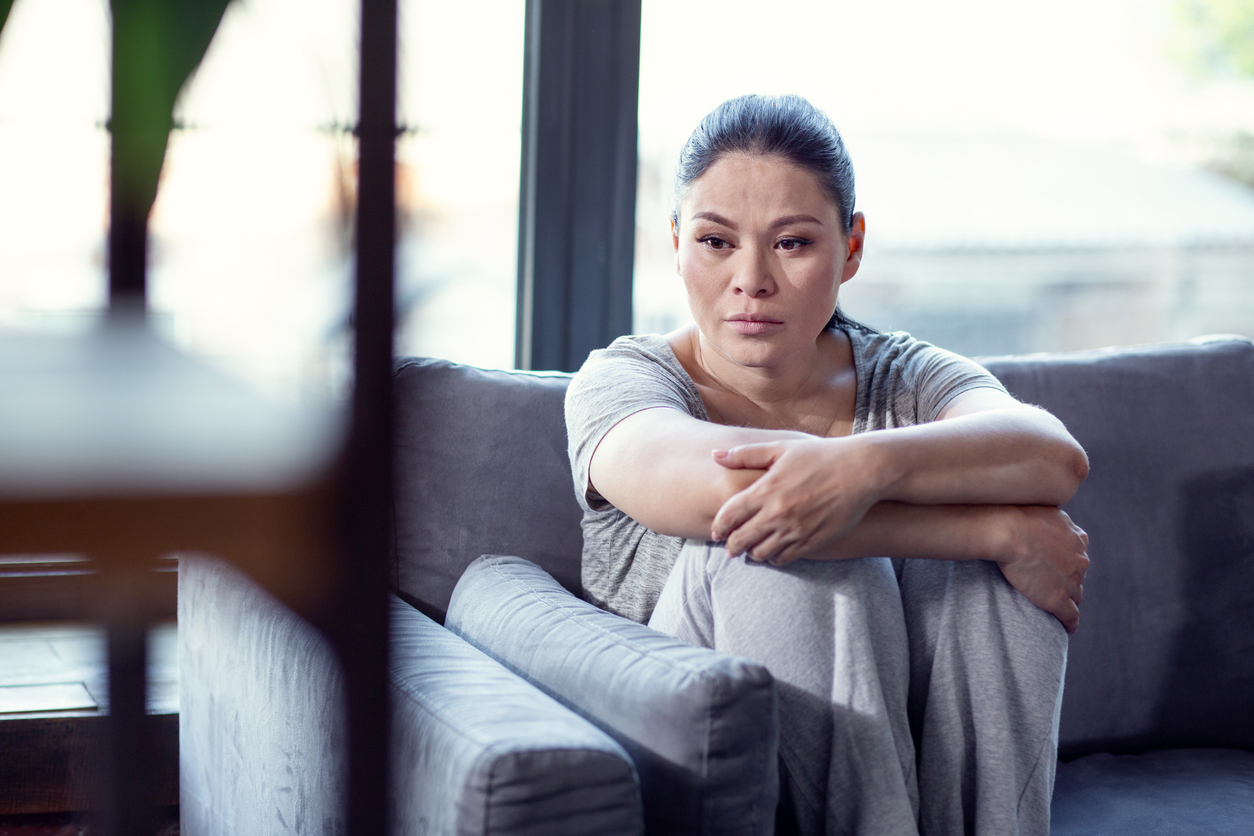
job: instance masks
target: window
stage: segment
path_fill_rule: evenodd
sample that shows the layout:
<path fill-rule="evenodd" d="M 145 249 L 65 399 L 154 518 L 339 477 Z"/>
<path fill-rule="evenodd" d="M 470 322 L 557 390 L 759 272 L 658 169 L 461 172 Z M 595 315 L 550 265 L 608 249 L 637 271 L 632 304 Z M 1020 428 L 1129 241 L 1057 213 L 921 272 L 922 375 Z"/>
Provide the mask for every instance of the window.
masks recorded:
<path fill-rule="evenodd" d="M 149 301 L 154 323 L 179 347 L 245 376 L 277 396 L 342 394 L 347 381 L 355 167 L 358 4 L 350 0 L 251 0 L 230 5 L 206 57 L 180 97 L 150 228 Z M 513 366 L 516 250 L 524 4 L 507 0 L 454 4 L 409 0 L 401 2 L 397 174 L 401 218 L 397 257 L 398 353 L 425 354 L 488 366 Z M 0 209 L 0 327 L 64 331 L 93 323 L 105 304 L 108 207 L 109 21 L 108 0 L 17 0 L 0 40 L 0 177 L 6 197 Z"/>
<path fill-rule="evenodd" d="M 674 161 L 689 131 L 717 102 L 746 92 L 798 92 L 828 112 L 846 139 L 856 170 L 859 204 L 868 220 L 867 254 L 859 274 L 841 293 L 848 314 L 884 330 L 903 330 L 971 355 L 1074 349 L 1181 339 L 1213 332 L 1254 332 L 1254 190 L 1218 170 L 1239 174 L 1239 140 L 1254 109 L 1254 83 L 1235 76 L 1196 75 L 1178 48 L 1191 37 L 1173 1 L 1074 0 L 1031 4 L 965 0 L 939 4 L 916 0 L 861 4 L 800 2 L 771 6 L 735 0 L 716 9 L 645 0 L 642 30 L 639 199 L 635 288 L 635 331 L 665 331 L 688 321 L 682 288 L 674 270 L 668 227 Z"/>

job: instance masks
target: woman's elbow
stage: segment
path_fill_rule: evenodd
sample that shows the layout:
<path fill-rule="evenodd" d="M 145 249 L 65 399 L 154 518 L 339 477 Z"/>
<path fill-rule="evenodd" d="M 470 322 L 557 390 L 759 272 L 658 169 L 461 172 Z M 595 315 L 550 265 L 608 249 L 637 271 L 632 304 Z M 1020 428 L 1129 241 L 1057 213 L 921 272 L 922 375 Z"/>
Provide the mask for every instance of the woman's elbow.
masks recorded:
<path fill-rule="evenodd" d="M 1048 441 L 1045 456 L 1049 462 L 1049 466 L 1052 476 L 1049 481 L 1057 492 L 1056 501 L 1047 504 L 1062 505 L 1072 498 L 1089 474 L 1089 459 L 1083 448 L 1057 417 L 1040 409 L 1040 413 L 1046 415 L 1053 426 L 1049 434 L 1053 437 Z"/>
<path fill-rule="evenodd" d="M 1056 468 L 1058 497 L 1060 501 L 1051 504 L 1063 505 L 1072 498 L 1089 473 L 1089 461 L 1087 455 L 1081 446 L 1072 439 L 1059 460 L 1060 467 Z"/>

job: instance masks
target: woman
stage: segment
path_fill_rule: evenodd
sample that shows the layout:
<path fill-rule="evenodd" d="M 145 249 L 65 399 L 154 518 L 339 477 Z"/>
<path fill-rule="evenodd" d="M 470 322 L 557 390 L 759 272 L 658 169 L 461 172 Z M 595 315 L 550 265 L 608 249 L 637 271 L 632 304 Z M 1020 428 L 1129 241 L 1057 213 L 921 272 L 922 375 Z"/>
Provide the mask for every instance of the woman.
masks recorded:
<path fill-rule="evenodd" d="M 799 97 L 744 97 L 723 103 L 700 123 L 681 154 L 671 236 L 695 322 L 667 335 L 625 337 L 591 356 L 567 392 L 571 462 L 584 511 L 584 586 L 593 602 L 687 641 L 758 660 L 774 674 L 780 690 L 781 819 L 802 833 L 1047 834 L 1067 634 L 1078 626 L 1088 538 L 1060 510 L 1088 473 L 1086 455 L 1055 417 L 1017 401 L 979 365 L 899 333 L 880 334 L 834 314 L 841 285 L 855 276 L 863 254 L 865 218 L 854 210 L 853 169 L 838 133 L 826 116 Z"/>

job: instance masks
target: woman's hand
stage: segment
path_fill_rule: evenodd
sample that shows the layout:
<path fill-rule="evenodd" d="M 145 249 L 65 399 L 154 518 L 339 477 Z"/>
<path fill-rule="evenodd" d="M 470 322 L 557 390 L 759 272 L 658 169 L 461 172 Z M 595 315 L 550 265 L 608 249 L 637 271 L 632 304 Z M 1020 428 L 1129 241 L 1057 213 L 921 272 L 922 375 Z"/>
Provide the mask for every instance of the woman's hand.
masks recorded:
<path fill-rule="evenodd" d="M 874 469 L 861 453 L 862 447 L 852 438 L 814 438 L 743 445 L 727 450 L 713 450 L 714 461 L 727 468 L 765 470 L 765 474 L 724 503 L 713 520 L 711 538 L 726 541 L 729 555 L 747 554 L 751 559 L 781 565 L 815 552 L 841 538 L 857 525 L 866 513 L 879 499 L 872 489 Z"/>
<path fill-rule="evenodd" d="M 1009 522 L 1009 545 L 1006 559 L 997 561 L 1006 579 L 1032 603 L 1056 616 L 1069 633 L 1075 633 L 1079 623 L 1079 606 L 1083 597 L 1083 580 L 1090 561 L 1087 555 L 1088 535 L 1071 521 L 1068 515 L 1059 508 L 1047 506 L 1006 506 Z"/>

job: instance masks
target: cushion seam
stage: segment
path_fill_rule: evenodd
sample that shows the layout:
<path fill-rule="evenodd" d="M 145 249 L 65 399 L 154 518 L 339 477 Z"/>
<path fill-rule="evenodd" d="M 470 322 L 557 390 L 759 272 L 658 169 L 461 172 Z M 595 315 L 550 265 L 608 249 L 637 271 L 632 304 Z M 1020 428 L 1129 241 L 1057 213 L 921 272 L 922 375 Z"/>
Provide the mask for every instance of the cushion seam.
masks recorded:
<path fill-rule="evenodd" d="M 686 662 L 669 658 L 652 649 L 642 649 L 595 624 L 589 624 L 569 616 L 544 598 L 543 592 L 520 579 L 503 572 L 496 561 L 484 561 L 505 581 L 533 594 L 536 600 L 565 621 L 578 624 L 595 632 L 606 639 L 638 656 L 654 659 L 699 677 L 704 680 L 716 676 L 711 671 Z"/>
<path fill-rule="evenodd" d="M 419 693 L 414 693 L 395 681 L 391 681 L 392 688 L 413 703 L 426 715 L 459 737 L 485 747 L 485 751 L 493 751 L 502 750 L 506 745 L 490 734 L 473 728 L 467 724 L 459 723 L 449 717 L 428 698 Z M 575 751 L 598 752 L 613 756 L 618 756 L 611 748 L 589 747 L 586 742 L 573 746 L 554 745 L 548 744 L 541 747 L 536 747 L 531 751 Z M 588 722 L 575 713 L 573 716 L 583 722 Z M 565 712 L 570 710 L 559 704 L 555 704 Z M 533 687 L 520 678 L 521 683 Z"/>

